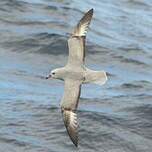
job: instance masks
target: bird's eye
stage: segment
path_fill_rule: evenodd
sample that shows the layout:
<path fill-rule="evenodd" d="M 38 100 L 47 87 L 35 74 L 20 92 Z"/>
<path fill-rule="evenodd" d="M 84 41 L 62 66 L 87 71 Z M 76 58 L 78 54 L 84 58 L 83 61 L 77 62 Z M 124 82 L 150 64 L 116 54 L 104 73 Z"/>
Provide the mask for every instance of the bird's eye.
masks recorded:
<path fill-rule="evenodd" d="M 52 75 L 55 75 L 55 72 L 53 72 Z"/>

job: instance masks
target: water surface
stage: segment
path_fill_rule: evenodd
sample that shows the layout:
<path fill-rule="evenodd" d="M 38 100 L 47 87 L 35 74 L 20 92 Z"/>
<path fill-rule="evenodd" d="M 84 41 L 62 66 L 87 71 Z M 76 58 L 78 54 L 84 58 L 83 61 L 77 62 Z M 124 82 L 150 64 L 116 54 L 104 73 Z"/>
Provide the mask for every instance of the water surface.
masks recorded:
<path fill-rule="evenodd" d="M 101 0 L 83 0 L 6 0 L 0 2 L 0 100 L 0 151 L 15 152 L 21 151 L 30 152 L 56 152 L 60 151 L 65 152 L 77 151 L 86 152 L 151 152 L 152 146 L 152 105 L 151 101 L 152 97 L 152 27 L 152 5 L 151 0 Z M 80 127 L 79 130 L 79 149 L 75 148 L 69 139 L 62 121 L 59 105 L 63 92 L 63 83 L 57 80 L 49 81 L 43 79 L 51 69 L 62 66 L 66 63 L 68 54 L 67 47 L 67 39 L 72 29 L 77 23 L 84 13 L 93 7 L 94 9 L 94 16 L 87 37 L 87 41 L 86 64 L 89 68 L 97 70 L 105 70 L 108 74 L 108 82 L 102 87 L 91 84 L 83 85 L 80 101 L 78 115 Z"/>

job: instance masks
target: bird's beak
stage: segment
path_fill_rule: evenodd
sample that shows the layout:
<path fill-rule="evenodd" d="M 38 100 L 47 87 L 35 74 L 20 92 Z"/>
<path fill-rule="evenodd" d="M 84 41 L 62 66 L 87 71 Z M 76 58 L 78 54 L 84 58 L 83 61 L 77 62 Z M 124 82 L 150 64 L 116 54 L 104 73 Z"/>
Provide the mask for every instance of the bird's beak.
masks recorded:
<path fill-rule="evenodd" d="M 48 79 L 52 77 L 50 74 L 47 76 L 46 75 L 46 79 Z"/>

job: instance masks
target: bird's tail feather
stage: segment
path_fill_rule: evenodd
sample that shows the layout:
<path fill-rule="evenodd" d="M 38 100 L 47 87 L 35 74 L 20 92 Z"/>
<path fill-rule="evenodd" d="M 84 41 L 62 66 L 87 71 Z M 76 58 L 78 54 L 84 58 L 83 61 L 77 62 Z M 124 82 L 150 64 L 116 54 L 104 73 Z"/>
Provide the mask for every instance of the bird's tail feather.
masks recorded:
<path fill-rule="evenodd" d="M 92 83 L 100 85 L 106 84 L 104 83 L 107 81 L 107 77 L 106 72 L 102 71 L 98 71 L 88 70 L 87 71 L 85 75 L 85 78 L 84 83 Z"/>

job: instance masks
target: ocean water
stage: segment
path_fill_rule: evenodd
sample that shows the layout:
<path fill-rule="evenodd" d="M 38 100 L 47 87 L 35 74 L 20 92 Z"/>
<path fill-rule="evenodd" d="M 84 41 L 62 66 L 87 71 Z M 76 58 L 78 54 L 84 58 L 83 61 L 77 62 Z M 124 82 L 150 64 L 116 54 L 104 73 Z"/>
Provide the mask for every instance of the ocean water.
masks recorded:
<path fill-rule="evenodd" d="M 152 49 L 152 0 L 54 0 L 1 0 L 0 3 L 0 152 L 72 152 L 76 151 L 85 152 L 152 152 Z M 67 40 L 70 33 L 84 13 L 94 7 L 94 14 L 89 31 L 87 35 L 86 64 L 89 68 L 96 70 L 105 70 L 108 75 L 108 81 L 103 87 L 90 84 L 83 86 L 78 110 L 79 130 L 79 147 L 75 148 L 68 136 L 62 120 L 59 104 L 63 93 L 63 82 L 56 80 L 45 80 L 44 77 L 48 74 L 51 69 L 62 66 L 66 63 L 68 54 L 67 45 Z"/>

